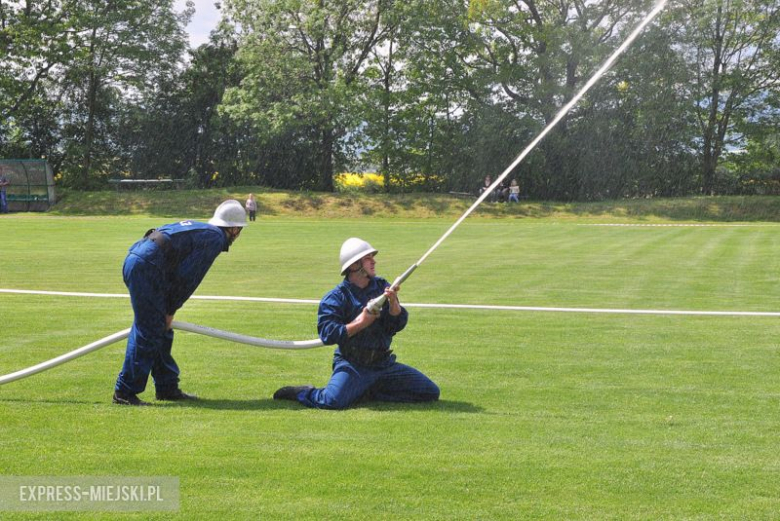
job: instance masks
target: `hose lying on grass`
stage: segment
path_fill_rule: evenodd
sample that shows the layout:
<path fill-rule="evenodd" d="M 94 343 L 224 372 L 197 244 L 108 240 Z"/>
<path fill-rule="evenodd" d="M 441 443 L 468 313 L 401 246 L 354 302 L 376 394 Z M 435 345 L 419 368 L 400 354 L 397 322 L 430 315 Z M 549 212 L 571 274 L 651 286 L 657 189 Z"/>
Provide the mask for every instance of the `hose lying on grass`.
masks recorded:
<path fill-rule="evenodd" d="M 239 343 L 274 349 L 309 349 L 323 346 L 322 341 L 318 339 L 305 341 L 289 341 L 265 339 L 238 334 L 180 321 L 173 321 L 172 326 L 176 329 Z M 25 378 L 63 364 L 125 339 L 129 336 L 130 327 L 57 357 L 30 367 L 0 377 L 0 385 L 2 385 Z"/>

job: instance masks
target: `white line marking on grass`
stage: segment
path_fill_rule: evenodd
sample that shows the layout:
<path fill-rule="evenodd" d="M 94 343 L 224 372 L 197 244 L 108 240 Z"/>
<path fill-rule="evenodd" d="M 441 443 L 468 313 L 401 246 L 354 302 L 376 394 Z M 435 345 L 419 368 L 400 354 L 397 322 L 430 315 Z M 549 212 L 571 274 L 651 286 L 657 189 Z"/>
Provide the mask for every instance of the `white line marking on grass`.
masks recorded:
<path fill-rule="evenodd" d="M 129 294 L 106 294 L 96 293 L 74 292 L 49 291 L 35 290 L 5 289 L 0 289 L 0 293 L 19 294 L 41 295 L 50 296 L 70 296 L 81 297 L 104 298 L 129 298 Z"/>
<path fill-rule="evenodd" d="M 474 309 L 516 311 L 554 312 L 565 313 L 590 313 L 613 314 L 671 315 L 708 316 L 755 316 L 780 317 L 780 312 L 759 312 L 737 311 L 707 311 L 685 310 L 658 310 L 591 308 L 540 307 L 530 306 L 515 306 L 452 304 L 403 304 L 409 307 L 452 309 Z"/>
<path fill-rule="evenodd" d="M 684 223 L 649 224 L 635 223 L 578 223 L 577 226 L 591 226 L 614 227 L 773 227 L 778 225 L 776 224 L 769 223 L 755 224 L 724 224 L 726 223 L 710 224 Z"/>
<path fill-rule="evenodd" d="M 94 298 L 129 298 L 129 294 L 94 293 L 30 290 L 0 289 L 0 293 L 22 294 L 54 296 L 89 297 Z M 246 297 L 234 296 L 202 296 L 194 295 L 190 299 L 205 300 L 246 301 L 303 304 L 318 304 L 320 300 L 289 299 L 277 298 Z"/>
<path fill-rule="evenodd" d="M 506 311 L 577 313 L 656 315 L 711 316 L 740 316 L 763 317 L 780 317 L 780 312 L 744 311 L 667 310 L 639 309 L 581 308 L 556 307 L 518 306 L 462 304 L 445 304 L 403 303 L 407 307 L 427 308 L 436 309 L 460 309 Z M 230 301 L 242 301 L 272 303 L 303 304 L 318 304 L 320 300 L 229 296 L 200 296 L 194 295 L 190 299 L 203 300 Z M 0 293 L 55 296 L 90 297 L 97 298 L 129 298 L 128 294 L 113 294 L 30 290 L 0 289 Z"/>

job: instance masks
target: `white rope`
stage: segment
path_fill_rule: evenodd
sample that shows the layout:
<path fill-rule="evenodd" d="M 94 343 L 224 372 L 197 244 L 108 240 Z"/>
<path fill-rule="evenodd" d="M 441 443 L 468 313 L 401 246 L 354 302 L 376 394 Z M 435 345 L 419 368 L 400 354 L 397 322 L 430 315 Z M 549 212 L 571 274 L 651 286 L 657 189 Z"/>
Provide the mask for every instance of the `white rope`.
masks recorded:
<path fill-rule="evenodd" d="M 307 349 L 319 347 L 324 345 L 319 339 L 307 341 L 285 341 L 265 339 L 232 333 L 212 328 L 179 321 L 173 321 L 172 325 L 176 329 L 244 344 L 274 349 Z M 130 328 L 128 328 L 103 338 L 77 349 L 52 359 L 27 368 L 0 377 L 0 386 L 18 380 L 22 379 L 58 366 L 86 355 L 107 346 L 125 339 L 129 336 Z"/>

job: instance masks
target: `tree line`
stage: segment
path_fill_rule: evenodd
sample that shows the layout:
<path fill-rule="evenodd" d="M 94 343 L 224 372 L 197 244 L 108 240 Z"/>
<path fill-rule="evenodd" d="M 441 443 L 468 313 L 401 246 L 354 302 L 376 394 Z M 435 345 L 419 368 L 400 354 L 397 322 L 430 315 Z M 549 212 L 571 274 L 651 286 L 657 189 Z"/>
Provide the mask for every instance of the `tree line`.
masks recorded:
<path fill-rule="evenodd" d="M 172 0 L 0 0 L 0 158 L 47 158 L 62 185 L 80 189 L 104 188 L 107 178 L 183 178 L 194 187 L 257 185 L 288 189 L 333 191 L 335 174 L 346 171 L 375 171 L 384 176 L 386 190 L 474 191 L 485 175 L 498 175 L 550 121 L 652 7 L 648 0 L 282 0 L 223 0 L 221 21 L 207 44 L 190 50 L 184 30 L 194 11 L 191 2 L 185 12 L 176 12 Z M 774 0 L 670 0 L 663 12 L 591 91 L 511 174 L 531 198 L 570 200 L 710 194 L 780 193 L 780 5 Z"/>

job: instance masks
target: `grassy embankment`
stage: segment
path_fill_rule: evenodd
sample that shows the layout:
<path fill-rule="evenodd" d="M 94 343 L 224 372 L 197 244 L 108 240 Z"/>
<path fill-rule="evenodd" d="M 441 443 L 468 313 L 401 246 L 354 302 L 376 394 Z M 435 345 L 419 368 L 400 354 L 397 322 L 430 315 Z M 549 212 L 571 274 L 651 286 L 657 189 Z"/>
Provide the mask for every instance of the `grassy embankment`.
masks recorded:
<path fill-rule="evenodd" d="M 259 216 L 278 217 L 340 218 L 369 217 L 435 218 L 457 218 L 473 203 L 474 199 L 463 199 L 444 194 L 334 194 L 311 192 L 292 192 L 268 191 L 260 187 L 238 187 L 230 189 L 149 191 L 125 191 L 77 192 L 62 190 L 60 200 L 49 212 L 54 215 L 143 215 L 178 218 L 189 217 L 202 217 L 224 199 L 235 198 L 244 201 L 251 191 L 257 195 Z M 475 212 L 474 216 L 551 219 L 561 220 L 580 219 L 611 221 L 633 219 L 650 222 L 669 221 L 750 221 L 780 221 L 780 198 L 769 196 L 728 196 L 625 200 L 583 203 L 573 203 L 538 201 L 524 201 L 518 204 L 483 203 Z"/>

